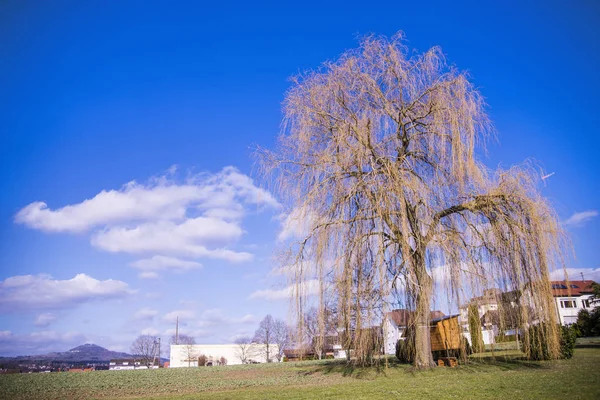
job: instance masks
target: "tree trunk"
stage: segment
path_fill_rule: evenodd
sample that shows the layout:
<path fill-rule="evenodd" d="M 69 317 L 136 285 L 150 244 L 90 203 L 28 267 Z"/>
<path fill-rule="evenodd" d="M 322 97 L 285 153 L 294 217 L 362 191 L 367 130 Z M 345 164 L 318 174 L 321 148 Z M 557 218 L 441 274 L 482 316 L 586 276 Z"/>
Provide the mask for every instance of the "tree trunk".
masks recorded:
<path fill-rule="evenodd" d="M 269 345 L 269 339 L 267 335 L 266 352 L 266 363 L 268 363 L 270 362 Z"/>
<path fill-rule="evenodd" d="M 430 317 L 431 311 L 430 309 L 433 285 L 433 281 L 427 272 L 424 260 L 424 251 L 416 251 L 413 257 L 415 276 L 417 282 L 416 293 L 415 332 L 415 353 L 414 366 L 418 369 L 429 369 L 436 366 L 433 359 L 431 350 L 430 329 Z"/>

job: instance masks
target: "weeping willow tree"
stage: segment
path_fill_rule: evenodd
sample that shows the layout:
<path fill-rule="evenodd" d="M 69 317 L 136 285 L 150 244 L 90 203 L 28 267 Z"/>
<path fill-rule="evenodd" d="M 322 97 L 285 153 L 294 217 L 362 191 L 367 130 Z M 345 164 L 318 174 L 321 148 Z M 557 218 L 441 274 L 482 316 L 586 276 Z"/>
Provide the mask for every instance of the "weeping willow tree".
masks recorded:
<path fill-rule="evenodd" d="M 289 206 L 296 225 L 305 227 L 301 240 L 290 243 L 288 264 L 296 287 L 296 309 L 301 316 L 308 295 L 317 295 L 320 311 L 327 296 L 335 298 L 336 312 L 348 346 L 359 361 L 368 361 L 376 349 L 369 329 L 379 322 L 395 297 L 400 295 L 414 317 L 415 368 L 433 367 L 430 339 L 430 313 L 433 300 L 455 308 L 486 287 L 499 287 L 504 290 L 531 290 L 520 308 L 525 314 L 531 305 L 537 314 L 522 317 L 525 324 L 546 321 L 543 338 L 555 358 L 559 347 L 548 271 L 562 266 L 563 234 L 554 210 L 538 191 L 539 182 L 534 168 L 528 165 L 490 172 L 477 158 L 476 152 L 493 132 L 482 97 L 465 73 L 450 66 L 437 46 L 422 54 L 408 51 L 400 34 L 390 38 L 370 36 L 362 39 L 359 46 L 317 70 L 295 77 L 283 103 L 284 119 L 276 150 L 259 150 L 261 163 Z"/>

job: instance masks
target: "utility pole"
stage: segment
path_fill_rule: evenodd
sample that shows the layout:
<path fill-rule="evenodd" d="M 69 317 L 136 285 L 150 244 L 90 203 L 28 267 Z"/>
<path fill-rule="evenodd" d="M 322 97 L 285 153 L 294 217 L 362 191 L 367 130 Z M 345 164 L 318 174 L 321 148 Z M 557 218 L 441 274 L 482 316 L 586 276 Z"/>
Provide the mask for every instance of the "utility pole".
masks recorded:
<path fill-rule="evenodd" d="M 153 355 L 152 366 L 154 367 L 156 364 L 157 356 L 158 358 L 158 366 L 160 367 L 161 344 L 161 340 L 160 337 L 158 338 L 153 343 Z"/>
<path fill-rule="evenodd" d="M 178 345 L 178 315 L 176 318 L 176 329 L 175 340 L 175 344 Z"/>

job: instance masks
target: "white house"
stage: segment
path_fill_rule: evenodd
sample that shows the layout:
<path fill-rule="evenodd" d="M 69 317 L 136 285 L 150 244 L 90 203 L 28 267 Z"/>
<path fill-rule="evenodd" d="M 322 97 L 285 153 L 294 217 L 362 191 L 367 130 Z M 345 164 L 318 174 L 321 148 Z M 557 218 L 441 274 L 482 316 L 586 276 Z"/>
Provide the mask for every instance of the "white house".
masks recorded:
<path fill-rule="evenodd" d="M 198 358 L 202 355 L 207 358 L 207 365 L 220 365 L 223 358 L 227 365 L 237 365 L 242 364 L 242 359 L 245 358 L 247 363 L 266 363 L 266 345 L 252 343 L 243 352 L 239 344 L 231 344 L 209 345 L 200 344 L 192 345 L 170 345 L 170 368 L 187 367 L 189 366 L 198 367 Z M 275 356 L 279 349 L 277 344 L 269 344 L 269 351 L 271 362 L 278 362 Z"/>
<path fill-rule="evenodd" d="M 468 310 L 470 305 L 476 305 L 480 319 L 489 311 L 497 311 L 499 307 L 498 306 L 499 299 L 502 293 L 500 289 L 494 288 L 484 290 L 483 295 L 470 299 L 469 302 L 463 305 L 459 309 L 460 314 L 459 317 L 459 321 L 464 330 L 468 330 Z"/>
<path fill-rule="evenodd" d="M 401 339 L 404 332 L 408 324 L 414 317 L 414 312 L 404 309 L 396 309 L 385 314 L 383 322 L 384 350 L 386 354 L 395 354 L 396 344 L 399 339 Z M 431 320 L 437 319 L 443 317 L 445 314 L 440 311 L 432 311 L 430 316 Z"/>
<path fill-rule="evenodd" d="M 557 315 L 561 324 L 566 325 L 576 323 L 578 313 L 583 309 L 593 310 L 598 304 L 592 304 L 590 299 L 593 295 L 592 284 L 595 281 L 589 280 L 580 280 L 578 281 L 552 281 L 551 283 L 553 298 L 554 296 Z"/>
<path fill-rule="evenodd" d="M 494 288 L 489 289 L 485 289 L 482 296 L 475 297 L 459 308 L 459 323 L 470 343 L 471 341 L 469 326 L 468 311 L 470 306 L 475 305 L 477 306 L 478 316 L 481 322 L 482 328 L 482 339 L 485 344 L 491 344 L 495 342 L 495 337 L 498 333 L 498 327 L 486 322 L 486 316 L 494 315 L 499 310 L 499 301 L 503 293 L 500 289 Z"/>

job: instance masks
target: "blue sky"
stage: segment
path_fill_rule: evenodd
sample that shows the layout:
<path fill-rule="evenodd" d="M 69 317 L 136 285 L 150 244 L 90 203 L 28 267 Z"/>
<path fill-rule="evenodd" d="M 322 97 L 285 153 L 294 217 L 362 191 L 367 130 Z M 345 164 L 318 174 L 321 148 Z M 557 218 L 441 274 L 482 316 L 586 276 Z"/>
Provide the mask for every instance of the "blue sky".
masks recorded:
<path fill-rule="evenodd" d="M 533 158 L 550 174 L 541 192 L 550 199 L 571 235 L 576 257 L 568 263 L 573 276 L 585 271 L 586 278 L 600 280 L 599 156 L 600 8 L 595 1 L 502 2 L 488 7 L 478 2 L 389 2 L 385 4 L 319 1 L 285 5 L 280 2 L 224 2 L 219 6 L 194 2 L 51 2 L 3 1 L 0 10 L 0 355 L 11 355 L 63 350 L 88 341 L 116 350 L 126 350 L 139 333 L 157 334 L 167 341 L 178 314 L 184 331 L 204 343 L 222 343 L 255 331 L 259 320 L 269 313 L 285 319 L 288 310 L 284 280 L 271 272 L 276 265 L 273 255 L 282 226 L 282 208 L 276 196 L 257 175 L 252 154 L 253 145 L 272 147 L 280 127 L 282 101 L 292 75 L 317 66 L 356 46 L 356 36 L 371 33 L 390 35 L 403 29 L 410 47 L 422 51 L 438 44 L 458 68 L 468 70 L 489 104 L 488 111 L 498 131 L 498 141 L 488 144 L 488 154 L 480 156 L 489 167 L 507 167 Z"/>

